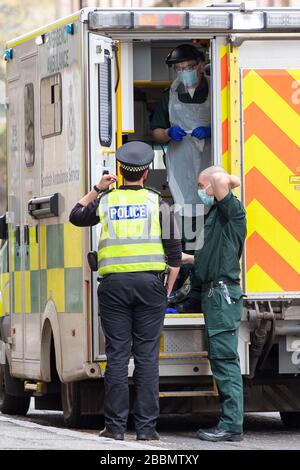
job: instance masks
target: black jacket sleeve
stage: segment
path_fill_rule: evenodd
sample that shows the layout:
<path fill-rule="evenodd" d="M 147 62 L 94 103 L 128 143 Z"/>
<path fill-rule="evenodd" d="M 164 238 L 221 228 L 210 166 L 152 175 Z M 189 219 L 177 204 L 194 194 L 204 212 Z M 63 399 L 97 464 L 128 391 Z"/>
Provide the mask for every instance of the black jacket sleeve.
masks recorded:
<path fill-rule="evenodd" d="M 160 205 L 160 221 L 162 232 L 162 241 L 166 257 L 167 257 L 167 262 L 170 267 L 181 267 L 182 246 L 180 234 L 177 226 L 173 211 L 167 203 L 161 200 Z"/>
<path fill-rule="evenodd" d="M 69 220 L 72 224 L 80 227 L 93 226 L 99 223 L 100 220 L 98 215 L 96 213 L 99 204 L 99 200 L 98 198 L 90 202 L 87 206 L 83 206 L 79 203 L 76 204 L 70 213 Z"/>

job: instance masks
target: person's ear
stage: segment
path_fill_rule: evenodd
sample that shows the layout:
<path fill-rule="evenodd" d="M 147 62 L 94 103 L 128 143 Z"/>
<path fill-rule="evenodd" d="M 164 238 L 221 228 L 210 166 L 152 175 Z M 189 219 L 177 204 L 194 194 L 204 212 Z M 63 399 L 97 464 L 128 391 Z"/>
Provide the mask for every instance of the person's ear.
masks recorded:
<path fill-rule="evenodd" d="M 145 171 L 143 175 L 143 179 L 145 182 L 148 178 L 149 174 L 149 170 L 148 169 L 146 170 Z"/>

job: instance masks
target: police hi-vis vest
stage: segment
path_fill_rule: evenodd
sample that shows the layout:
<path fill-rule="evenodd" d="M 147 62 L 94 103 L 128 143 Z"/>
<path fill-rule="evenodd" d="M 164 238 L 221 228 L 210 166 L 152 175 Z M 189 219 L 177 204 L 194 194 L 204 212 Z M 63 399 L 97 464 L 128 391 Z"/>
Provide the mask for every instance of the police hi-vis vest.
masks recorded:
<path fill-rule="evenodd" d="M 98 271 L 101 276 L 112 273 L 154 271 L 163 271 L 166 267 L 165 256 L 161 238 L 161 229 L 159 217 L 159 194 L 144 188 L 139 190 L 122 189 L 112 190 L 101 197 L 98 210 L 101 226 L 101 232 L 98 249 Z"/>

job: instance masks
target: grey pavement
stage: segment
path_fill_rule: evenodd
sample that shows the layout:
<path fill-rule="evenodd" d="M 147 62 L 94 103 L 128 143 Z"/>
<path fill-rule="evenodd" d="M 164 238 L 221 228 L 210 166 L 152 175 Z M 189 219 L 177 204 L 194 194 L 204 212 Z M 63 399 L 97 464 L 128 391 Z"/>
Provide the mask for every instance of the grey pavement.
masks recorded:
<path fill-rule="evenodd" d="M 107 450 L 113 449 L 126 450 L 159 450 L 200 450 L 204 449 L 215 450 L 235 449 L 240 450 L 300 450 L 300 430 L 286 430 L 280 420 L 279 413 L 252 413 L 245 416 L 245 434 L 243 442 L 232 442 L 212 443 L 200 441 L 196 437 L 196 431 L 200 426 L 207 427 L 215 423 L 216 418 L 201 415 L 175 416 L 161 416 L 158 426 L 161 438 L 160 442 L 152 441 L 147 443 L 137 442 L 131 425 L 123 442 L 98 437 L 99 429 L 70 430 L 65 428 L 61 412 L 35 410 L 31 408 L 26 417 L 13 417 L 0 414 L 0 449 L 84 449 Z"/>

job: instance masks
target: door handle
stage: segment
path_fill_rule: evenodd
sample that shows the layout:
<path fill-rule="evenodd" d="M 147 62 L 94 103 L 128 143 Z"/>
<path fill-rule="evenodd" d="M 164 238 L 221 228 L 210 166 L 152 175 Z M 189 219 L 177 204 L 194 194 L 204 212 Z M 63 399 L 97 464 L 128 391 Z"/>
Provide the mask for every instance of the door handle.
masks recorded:
<path fill-rule="evenodd" d="M 25 245 L 29 245 L 29 227 L 28 225 L 24 225 L 24 243 Z"/>
<path fill-rule="evenodd" d="M 20 226 L 17 225 L 15 229 L 15 240 L 16 244 L 20 247 Z"/>
<path fill-rule="evenodd" d="M 53 195 L 34 197 L 28 201 L 28 211 L 31 216 L 36 219 L 46 218 L 51 217 L 55 217 L 59 216 L 59 193 L 54 193 Z"/>

